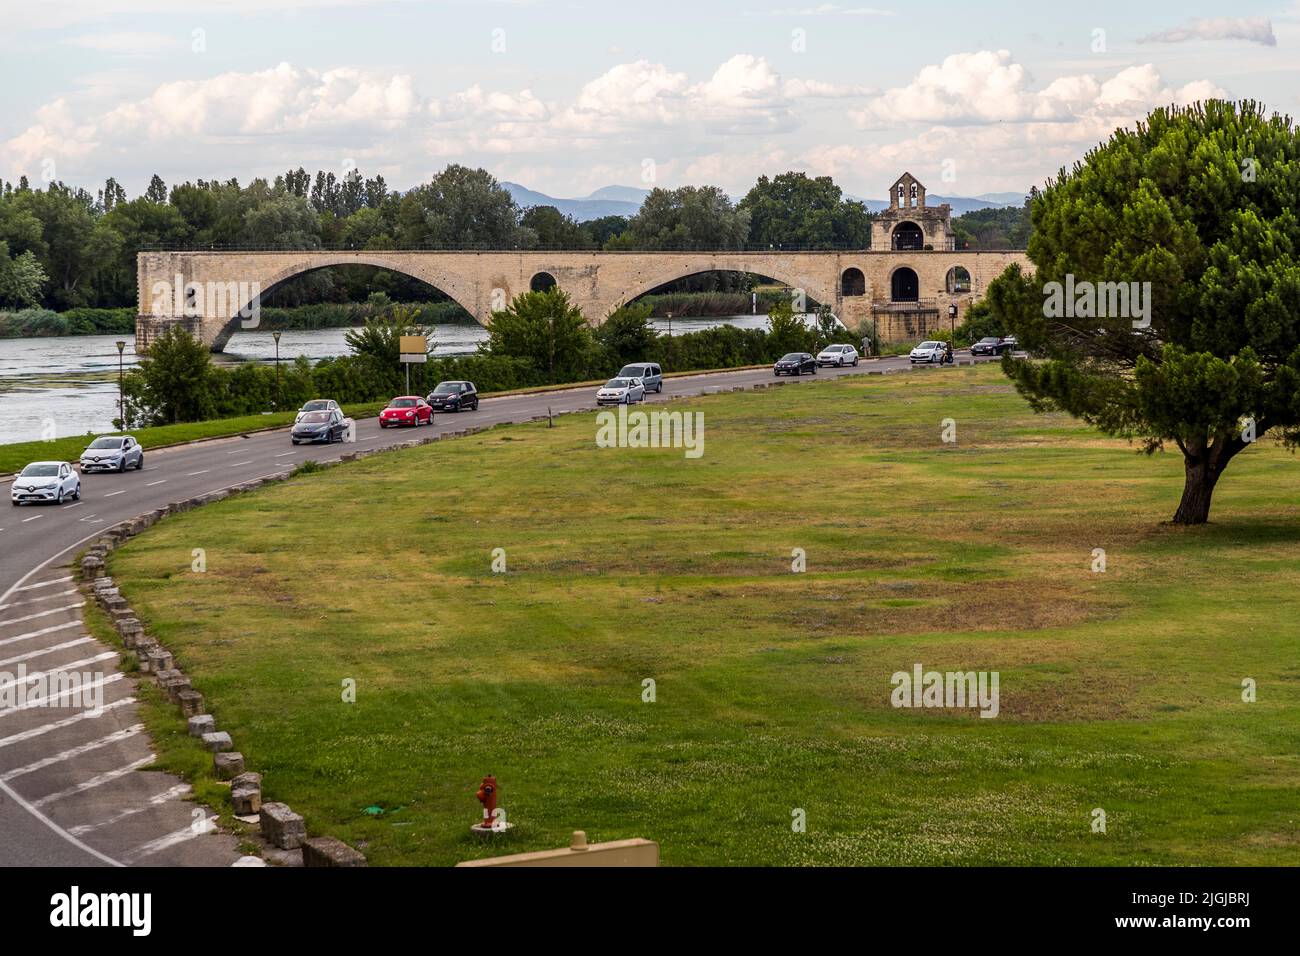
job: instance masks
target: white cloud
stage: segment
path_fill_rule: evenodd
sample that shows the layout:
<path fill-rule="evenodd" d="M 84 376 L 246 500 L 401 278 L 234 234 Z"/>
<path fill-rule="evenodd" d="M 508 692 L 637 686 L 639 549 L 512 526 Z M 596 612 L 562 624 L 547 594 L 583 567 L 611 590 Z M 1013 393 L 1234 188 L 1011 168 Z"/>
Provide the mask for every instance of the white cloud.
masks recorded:
<path fill-rule="evenodd" d="M 1086 74 L 1058 78 L 1041 90 L 1032 89 L 1032 78 L 1022 65 L 1014 61 L 1007 50 L 952 54 L 938 64 L 925 66 L 908 85 L 887 90 L 852 116 L 862 129 L 932 123 L 964 125 L 1003 123 L 1068 122 L 1086 118 L 1095 111 L 1108 117 L 1133 118 L 1155 106 L 1225 94 L 1209 81 L 1196 81 L 1177 89 L 1166 86 L 1152 63 L 1130 67 L 1103 81 Z"/>
<path fill-rule="evenodd" d="M 823 3 L 815 6 L 796 8 L 784 8 L 762 11 L 747 11 L 747 15 L 756 16 L 805 17 L 833 15 L 887 17 L 895 15 L 893 11 L 870 7 L 847 7 L 837 4 Z"/>
<path fill-rule="evenodd" d="M 1220 17 L 1216 18 L 1196 18 L 1179 27 L 1147 35 L 1139 39 L 1139 43 L 1179 43 L 1194 40 L 1242 40 L 1268 46 L 1277 46 L 1277 41 L 1274 35 L 1271 21 L 1265 17 Z"/>

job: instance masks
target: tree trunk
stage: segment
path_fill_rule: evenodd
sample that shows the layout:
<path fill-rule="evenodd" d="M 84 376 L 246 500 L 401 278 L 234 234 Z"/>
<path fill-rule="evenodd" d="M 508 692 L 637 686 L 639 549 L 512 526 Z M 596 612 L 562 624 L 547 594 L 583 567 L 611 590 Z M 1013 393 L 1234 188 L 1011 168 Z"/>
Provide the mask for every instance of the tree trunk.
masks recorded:
<path fill-rule="evenodd" d="M 1213 493 L 1217 482 L 1233 457 L 1248 446 L 1248 442 L 1235 432 L 1223 432 L 1212 436 L 1212 440 L 1180 444 L 1185 456 L 1185 485 L 1181 500 L 1173 519 L 1174 524 L 1194 525 L 1205 524 L 1208 520 Z M 1268 430 L 1261 425 L 1259 435 Z"/>
<path fill-rule="evenodd" d="M 1185 484 L 1181 500 L 1173 518 L 1175 524 L 1195 525 L 1207 523 L 1214 489 L 1221 472 L 1213 467 L 1203 458 L 1199 460 L 1188 458 L 1185 462 Z"/>

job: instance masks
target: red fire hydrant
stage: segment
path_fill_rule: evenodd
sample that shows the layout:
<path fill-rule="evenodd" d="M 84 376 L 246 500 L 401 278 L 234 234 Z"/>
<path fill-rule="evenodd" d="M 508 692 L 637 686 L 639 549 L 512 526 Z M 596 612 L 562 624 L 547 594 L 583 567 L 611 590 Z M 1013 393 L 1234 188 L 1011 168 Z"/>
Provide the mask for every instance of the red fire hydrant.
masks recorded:
<path fill-rule="evenodd" d="M 483 778 L 482 784 L 476 794 L 477 799 L 483 804 L 483 822 L 481 826 L 490 829 L 494 821 L 494 815 L 497 805 L 497 783 L 494 775 L 488 775 Z"/>

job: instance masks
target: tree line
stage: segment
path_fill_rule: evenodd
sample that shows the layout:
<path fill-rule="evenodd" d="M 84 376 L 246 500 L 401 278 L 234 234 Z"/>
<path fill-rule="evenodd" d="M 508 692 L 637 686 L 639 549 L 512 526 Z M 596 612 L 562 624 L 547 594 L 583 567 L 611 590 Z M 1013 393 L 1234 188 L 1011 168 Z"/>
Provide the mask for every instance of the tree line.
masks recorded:
<path fill-rule="evenodd" d="M 237 179 L 189 181 L 169 187 L 155 174 L 143 194 L 130 200 L 121 184 L 111 177 L 95 193 L 58 182 L 34 189 L 24 176 L 17 183 L 0 181 L 0 309 L 130 308 L 136 304 L 136 254 L 151 247 L 239 247 L 265 249 L 344 249 L 439 248 L 655 250 L 771 248 L 869 248 L 872 215 L 862 202 L 846 198 L 832 179 L 793 172 L 761 177 L 738 203 L 717 186 L 654 188 L 633 217 L 611 216 L 580 223 L 549 205 L 521 209 L 509 193 L 488 171 L 452 164 L 418 187 L 402 192 L 391 190 L 382 176 L 365 177 L 355 168 L 341 174 L 293 168 L 270 182 L 260 177 L 243 186 Z M 403 302 L 443 298 L 415 280 L 386 274 L 378 278 L 369 267 L 337 267 L 310 273 L 282 285 L 265 305 L 288 306 L 309 302 L 358 302 L 377 289 Z M 973 242 L 995 242 L 1015 224 L 1009 219 L 975 223 L 964 234 Z M 730 290 L 732 285 L 714 278 L 687 280 L 679 290 Z"/>

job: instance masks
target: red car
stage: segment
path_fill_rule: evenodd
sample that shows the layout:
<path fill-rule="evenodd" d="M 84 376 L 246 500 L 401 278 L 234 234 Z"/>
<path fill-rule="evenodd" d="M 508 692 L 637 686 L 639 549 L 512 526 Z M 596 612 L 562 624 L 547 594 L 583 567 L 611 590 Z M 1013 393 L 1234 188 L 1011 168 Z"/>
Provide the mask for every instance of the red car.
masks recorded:
<path fill-rule="evenodd" d="M 417 396 L 399 396 L 390 401 L 378 416 L 381 429 L 393 426 L 433 424 L 433 409 L 424 399 Z"/>

